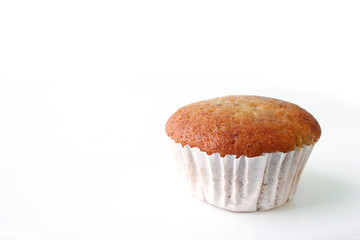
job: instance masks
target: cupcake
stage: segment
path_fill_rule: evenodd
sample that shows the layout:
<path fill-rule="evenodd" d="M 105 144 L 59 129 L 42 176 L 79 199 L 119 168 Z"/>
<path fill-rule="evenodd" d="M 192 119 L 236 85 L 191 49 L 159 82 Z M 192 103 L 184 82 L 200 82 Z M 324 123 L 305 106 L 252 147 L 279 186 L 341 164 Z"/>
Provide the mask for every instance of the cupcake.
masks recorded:
<path fill-rule="evenodd" d="M 268 210 L 282 205 L 293 198 L 302 172 L 314 145 L 318 140 L 321 134 L 321 129 L 316 119 L 309 112 L 294 104 L 276 99 L 257 96 L 226 96 L 218 98 L 192 103 L 177 110 L 169 119 L 166 124 L 166 132 L 174 149 L 179 170 L 189 184 L 191 192 L 194 196 L 210 204 L 235 212 L 248 212 Z"/>

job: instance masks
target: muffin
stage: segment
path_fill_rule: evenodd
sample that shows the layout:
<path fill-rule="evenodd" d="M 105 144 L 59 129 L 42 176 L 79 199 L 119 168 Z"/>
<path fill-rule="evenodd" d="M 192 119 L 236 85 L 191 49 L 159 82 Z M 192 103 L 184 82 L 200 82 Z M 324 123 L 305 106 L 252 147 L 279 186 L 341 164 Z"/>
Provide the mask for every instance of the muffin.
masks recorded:
<path fill-rule="evenodd" d="M 186 179 L 194 196 L 206 202 L 221 208 L 237 212 L 247 212 L 268 210 L 281 205 L 293 198 L 302 172 L 314 145 L 318 140 L 321 134 L 321 129 L 316 119 L 309 112 L 294 104 L 276 99 L 257 96 L 226 96 L 189 104 L 179 109 L 170 117 L 166 124 L 166 132 L 175 151 L 179 170 Z"/>

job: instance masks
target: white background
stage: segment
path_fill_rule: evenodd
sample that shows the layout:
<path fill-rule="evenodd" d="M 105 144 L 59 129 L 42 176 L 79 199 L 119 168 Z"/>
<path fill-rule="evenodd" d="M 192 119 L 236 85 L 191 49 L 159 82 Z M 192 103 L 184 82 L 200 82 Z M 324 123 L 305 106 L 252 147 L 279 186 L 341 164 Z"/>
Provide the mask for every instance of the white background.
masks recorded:
<path fill-rule="evenodd" d="M 29 239 L 360 239 L 360 167 L 359 142 L 360 102 L 358 82 L 360 78 L 360 1 L 195 1 L 5 1 L 0 2 L 0 240 Z M 168 117 L 180 107 L 191 102 L 231 94 L 254 94 L 278 98 L 294 102 L 311 112 L 321 124 L 323 134 L 307 164 L 294 200 L 281 208 L 259 213 L 233 213 L 210 206 L 192 197 L 178 173 L 164 129 Z"/>

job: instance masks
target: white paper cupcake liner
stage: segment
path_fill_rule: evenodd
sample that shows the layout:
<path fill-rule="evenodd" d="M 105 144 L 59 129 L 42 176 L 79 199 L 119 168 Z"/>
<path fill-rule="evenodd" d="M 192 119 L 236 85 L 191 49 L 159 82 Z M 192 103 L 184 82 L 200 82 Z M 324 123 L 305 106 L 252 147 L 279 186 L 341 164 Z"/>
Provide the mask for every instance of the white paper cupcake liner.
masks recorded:
<path fill-rule="evenodd" d="M 292 151 L 285 153 L 279 152 L 269 153 L 265 153 L 260 156 L 249 158 L 245 156 L 241 156 L 237 159 L 235 155 L 227 155 L 223 158 L 217 153 L 210 155 L 196 147 L 192 148 L 189 145 L 183 146 L 170 138 L 170 140 L 175 152 L 178 166 L 181 173 L 186 179 L 194 196 L 202 200 L 218 207 L 237 212 L 241 212 L 264 211 L 282 205 L 294 197 L 301 174 L 314 145 L 299 147 Z"/>

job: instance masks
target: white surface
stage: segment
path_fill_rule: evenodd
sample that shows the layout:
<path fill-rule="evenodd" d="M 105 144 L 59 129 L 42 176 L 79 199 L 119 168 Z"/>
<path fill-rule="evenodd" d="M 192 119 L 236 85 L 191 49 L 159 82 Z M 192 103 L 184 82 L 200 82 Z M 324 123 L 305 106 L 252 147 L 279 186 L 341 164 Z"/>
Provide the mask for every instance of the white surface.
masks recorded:
<path fill-rule="evenodd" d="M 360 239 L 360 168 L 359 143 L 360 101 L 358 90 L 360 58 L 359 1 L 250 1 L 243 3 L 235 1 L 0 1 L 0 239 L 255 239 Z M 165 121 L 178 107 L 196 101 L 229 94 L 254 94 L 274 97 L 294 102 L 311 112 L 321 124 L 323 133 L 306 166 L 295 199 L 281 208 L 259 213 L 237 214 L 213 207 L 193 198 L 179 176 L 164 130 Z"/>

